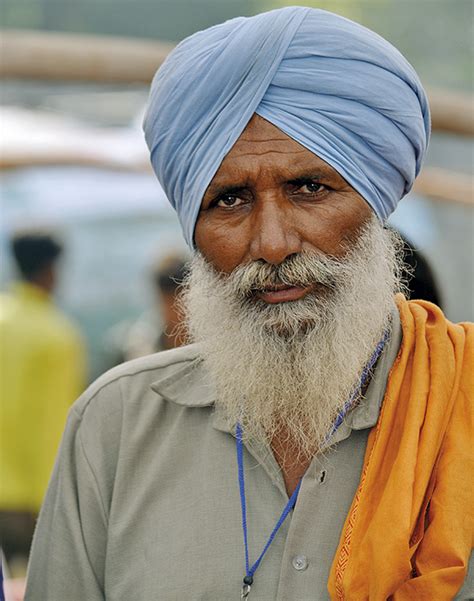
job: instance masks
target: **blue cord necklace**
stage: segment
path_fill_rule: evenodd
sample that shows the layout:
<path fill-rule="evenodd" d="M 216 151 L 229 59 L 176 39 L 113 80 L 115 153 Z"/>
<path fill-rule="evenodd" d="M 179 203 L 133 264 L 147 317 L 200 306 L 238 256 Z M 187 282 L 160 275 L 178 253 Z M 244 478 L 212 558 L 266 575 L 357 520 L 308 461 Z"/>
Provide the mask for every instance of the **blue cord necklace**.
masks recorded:
<path fill-rule="evenodd" d="M 263 558 L 289 513 L 295 507 L 301 485 L 301 478 L 282 512 L 265 545 L 261 553 L 253 565 L 249 562 L 247 516 L 247 506 L 246 501 L 243 456 L 243 440 L 241 423 L 236 424 L 236 444 L 241 511 L 244 547 L 245 561 L 245 575 L 241 591 L 241 599 L 248 599 L 255 574 Z M 388 329 L 377 346 L 372 356 L 362 372 L 359 383 L 337 416 L 325 439 L 326 444 L 340 426 L 349 411 L 358 399 L 367 381 L 371 371 L 382 352 L 389 335 Z"/>

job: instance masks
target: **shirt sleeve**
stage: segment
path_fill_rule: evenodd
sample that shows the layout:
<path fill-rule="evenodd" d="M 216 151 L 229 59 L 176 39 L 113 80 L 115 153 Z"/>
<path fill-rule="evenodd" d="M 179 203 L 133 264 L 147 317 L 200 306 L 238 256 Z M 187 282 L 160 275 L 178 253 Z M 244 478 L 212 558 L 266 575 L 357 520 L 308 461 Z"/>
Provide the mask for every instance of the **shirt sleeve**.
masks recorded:
<path fill-rule="evenodd" d="M 73 407 L 70 413 L 51 481 L 40 514 L 32 546 L 28 571 L 25 601 L 58 601 L 71 600 L 104 601 L 104 571 L 107 534 L 107 515 L 96 476 L 81 436 L 81 417 Z"/>

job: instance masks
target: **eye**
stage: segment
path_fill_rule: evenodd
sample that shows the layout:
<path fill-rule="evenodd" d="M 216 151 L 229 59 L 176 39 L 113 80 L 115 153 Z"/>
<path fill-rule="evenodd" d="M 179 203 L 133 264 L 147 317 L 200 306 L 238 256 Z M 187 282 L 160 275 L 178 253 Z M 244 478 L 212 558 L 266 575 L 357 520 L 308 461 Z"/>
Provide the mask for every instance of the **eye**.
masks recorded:
<path fill-rule="evenodd" d="M 226 208 L 234 208 L 239 206 L 244 203 L 243 199 L 233 194 L 224 194 L 218 198 L 215 202 L 215 206 Z"/>
<path fill-rule="evenodd" d="M 321 192 L 327 189 L 326 187 L 318 182 L 310 181 L 309 181 L 302 183 L 299 187 L 298 192 L 301 192 L 307 194 L 315 194 L 319 192 Z"/>

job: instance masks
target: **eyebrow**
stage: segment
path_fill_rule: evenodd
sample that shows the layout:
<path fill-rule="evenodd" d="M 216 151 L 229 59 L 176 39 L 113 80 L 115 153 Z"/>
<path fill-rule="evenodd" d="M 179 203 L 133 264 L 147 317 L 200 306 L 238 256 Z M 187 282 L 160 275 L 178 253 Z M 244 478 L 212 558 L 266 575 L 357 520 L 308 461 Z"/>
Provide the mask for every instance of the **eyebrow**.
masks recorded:
<path fill-rule="evenodd" d="M 288 177 L 287 182 L 293 184 L 302 183 L 308 181 L 319 181 L 325 178 L 341 177 L 333 168 L 322 166 L 316 170 L 304 171 L 293 177 Z M 216 197 L 225 194 L 236 194 L 248 189 L 251 184 L 247 181 L 243 182 L 229 184 L 221 183 L 210 184 L 205 194 L 205 197 Z"/>
<path fill-rule="evenodd" d="M 324 178 L 323 174 L 319 173 L 315 174 L 316 173 L 307 173 L 309 174 L 304 174 L 288 180 L 287 179 L 288 183 L 294 184 L 298 184 L 303 183 L 309 181 L 319 181 Z"/>
<path fill-rule="evenodd" d="M 243 184 L 234 184 L 230 185 L 220 184 L 210 185 L 205 193 L 205 197 L 212 197 L 212 198 L 227 194 L 236 194 L 245 190 L 249 188 L 249 183 Z"/>

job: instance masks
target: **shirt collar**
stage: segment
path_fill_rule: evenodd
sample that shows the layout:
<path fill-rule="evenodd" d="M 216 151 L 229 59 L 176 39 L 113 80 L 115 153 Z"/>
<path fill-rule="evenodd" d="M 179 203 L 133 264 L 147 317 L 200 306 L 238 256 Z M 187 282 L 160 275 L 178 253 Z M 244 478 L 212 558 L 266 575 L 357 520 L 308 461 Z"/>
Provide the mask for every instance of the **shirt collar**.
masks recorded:
<path fill-rule="evenodd" d="M 23 299 L 30 301 L 37 301 L 47 303 L 51 303 L 51 296 L 41 287 L 29 282 L 25 281 L 17 281 L 13 282 L 11 288 L 14 296 L 18 298 Z"/>
<path fill-rule="evenodd" d="M 214 404 L 216 397 L 216 391 L 211 379 L 208 375 L 202 360 L 199 356 L 199 345 L 191 345 L 196 347 L 196 351 L 193 358 L 185 362 L 181 362 L 167 366 L 165 375 L 161 378 L 152 383 L 151 388 L 166 400 L 182 406 L 191 407 L 206 407 Z"/>
<path fill-rule="evenodd" d="M 196 344 L 190 360 L 170 365 L 166 369 L 166 374 L 152 384 L 151 388 L 166 400 L 185 407 L 209 407 L 214 405 L 217 395 L 216 390 L 202 360 L 199 355 L 199 345 Z M 402 332 L 398 310 L 394 308 L 392 315 L 390 336 L 376 365 L 373 376 L 362 401 L 348 414 L 345 420 L 333 437 L 331 444 L 341 441 L 350 435 L 351 430 L 360 430 L 373 427 L 377 421 L 390 371 L 401 346 Z M 222 411 L 218 408 L 214 412 L 213 423 L 214 427 L 222 431 L 233 432 L 233 428 L 226 419 Z"/>

